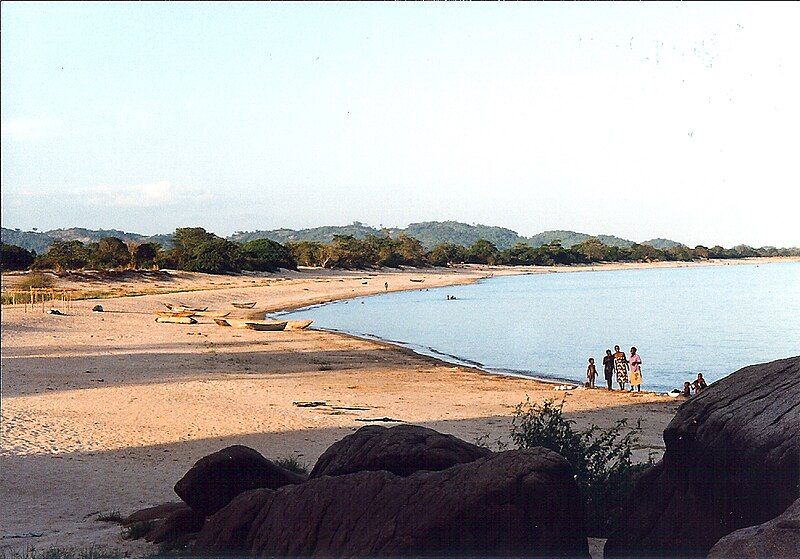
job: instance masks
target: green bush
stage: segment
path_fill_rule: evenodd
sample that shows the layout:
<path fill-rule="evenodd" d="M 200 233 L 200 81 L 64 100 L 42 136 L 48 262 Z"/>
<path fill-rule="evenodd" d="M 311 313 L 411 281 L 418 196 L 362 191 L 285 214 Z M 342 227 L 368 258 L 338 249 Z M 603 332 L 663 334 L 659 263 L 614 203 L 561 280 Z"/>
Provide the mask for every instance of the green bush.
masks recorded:
<path fill-rule="evenodd" d="M 279 458 L 273 461 L 275 464 L 285 469 L 295 473 L 302 474 L 308 474 L 308 465 L 304 463 L 301 463 L 297 457 L 289 457 Z"/>
<path fill-rule="evenodd" d="M 626 419 L 619 420 L 613 427 L 606 429 L 593 425 L 587 430 L 579 431 L 574 428 L 574 421 L 565 419 L 563 415 L 563 400 L 559 405 L 548 399 L 541 405 L 527 401 L 516 407 L 512 422 L 511 439 L 518 448 L 546 447 L 561 454 L 572 466 L 586 506 L 586 520 L 589 536 L 598 537 L 607 537 L 623 503 L 632 489 L 636 476 L 644 469 L 652 464 L 652 455 L 647 464 L 634 464 L 632 460 L 633 450 L 639 439 L 640 425 L 629 427 Z"/>
<path fill-rule="evenodd" d="M 25 270 L 29 268 L 34 261 L 35 253 L 18 246 L 6 243 L 2 243 L 0 251 L 0 269 L 6 271 Z"/>
<path fill-rule="evenodd" d="M 248 268 L 258 271 L 266 271 L 273 272 L 281 268 L 293 270 L 297 268 L 297 263 L 289 249 L 277 242 L 265 238 L 246 242 L 241 247 L 242 255 Z"/>
<path fill-rule="evenodd" d="M 39 272 L 31 272 L 15 284 L 14 288 L 25 290 L 32 288 L 50 288 L 54 286 L 55 282 L 52 276 Z"/>

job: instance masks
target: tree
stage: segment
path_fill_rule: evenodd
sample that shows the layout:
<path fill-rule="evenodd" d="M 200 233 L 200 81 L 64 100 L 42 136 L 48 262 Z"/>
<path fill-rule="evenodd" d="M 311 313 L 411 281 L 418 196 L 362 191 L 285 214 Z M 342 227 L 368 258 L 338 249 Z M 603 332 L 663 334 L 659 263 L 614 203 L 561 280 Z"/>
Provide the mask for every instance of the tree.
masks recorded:
<path fill-rule="evenodd" d="M 90 252 L 84 244 L 76 240 L 71 241 L 56 241 L 52 243 L 47 253 L 37 258 L 33 265 L 40 269 L 53 268 L 58 271 L 82 269 L 88 264 L 90 257 Z"/>
<path fill-rule="evenodd" d="M 297 242 L 291 242 L 286 244 L 286 248 L 290 251 L 292 257 L 298 265 L 312 267 L 324 267 L 326 258 L 326 251 L 325 247 L 322 243 L 311 241 L 301 241 Z"/>
<path fill-rule="evenodd" d="M 245 264 L 249 269 L 261 271 L 275 271 L 280 268 L 291 269 L 297 269 L 297 264 L 290 250 L 281 244 L 269 239 L 263 238 L 244 243 L 241 247 L 242 255 L 245 260 Z"/>
<path fill-rule="evenodd" d="M 467 257 L 465 248 L 459 245 L 452 243 L 442 243 L 433 248 L 426 256 L 427 261 L 432 265 L 437 266 L 447 266 L 451 264 L 465 262 Z"/>
<path fill-rule="evenodd" d="M 592 237 L 572 247 L 572 250 L 577 252 L 584 256 L 587 261 L 592 262 L 597 262 L 606 260 L 607 249 L 608 247 L 595 237 Z"/>
<path fill-rule="evenodd" d="M 10 244 L 2 243 L 2 247 L 0 251 L 0 269 L 4 271 L 25 270 L 29 268 L 34 261 L 35 257 L 35 253 L 18 246 Z"/>
<path fill-rule="evenodd" d="M 173 264 L 177 269 L 200 272 L 213 273 L 221 273 L 241 270 L 242 260 L 240 246 L 208 232 L 202 228 L 177 228 L 173 237 L 173 247 L 166 256 L 166 260 Z"/>
<path fill-rule="evenodd" d="M 100 240 L 91 252 L 90 261 L 92 265 L 100 269 L 105 269 L 116 268 L 130 265 L 131 261 L 131 255 L 127 246 L 121 239 L 114 237 L 107 237 Z"/>
<path fill-rule="evenodd" d="M 351 235 L 334 235 L 332 242 L 326 246 L 326 258 L 325 267 L 332 268 L 363 268 L 375 265 L 377 261 L 377 252 L 372 244 L 357 239 Z"/>
<path fill-rule="evenodd" d="M 498 259 L 499 252 L 494 244 L 484 239 L 480 239 L 467 249 L 467 261 L 471 263 L 488 264 L 496 264 Z"/>
<path fill-rule="evenodd" d="M 403 264 L 411 266 L 421 266 L 425 264 L 425 253 L 422 244 L 416 239 L 405 234 L 402 233 L 397 236 L 397 249 L 400 255 Z"/>
<path fill-rule="evenodd" d="M 133 248 L 131 259 L 135 268 L 140 269 L 153 267 L 158 259 L 161 248 L 158 243 L 148 242 L 137 245 L 134 249 Z"/>

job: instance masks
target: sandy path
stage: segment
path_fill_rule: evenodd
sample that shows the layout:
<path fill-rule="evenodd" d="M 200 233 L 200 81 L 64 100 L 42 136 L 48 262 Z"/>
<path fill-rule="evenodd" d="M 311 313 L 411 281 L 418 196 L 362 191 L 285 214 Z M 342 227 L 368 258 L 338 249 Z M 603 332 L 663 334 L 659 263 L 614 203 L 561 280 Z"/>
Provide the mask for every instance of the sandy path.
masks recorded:
<path fill-rule="evenodd" d="M 230 444 L 248 444 L 269 457 L 297 456 L 310 466 L 329 444 L 367 423 L 360 421 L 384 416 L 430 426 L 471 441 L 483 437 L 491 442 L 506 437 L 514 406 L 529 396 L 534 402 L 565 394 L 534 380 L 500 377 L 422 357 L 400 348 L 321 331 L 259 332 L 219 327 L 209 320 L 190 326 L 154 323 L 153 314 L 165 299 L 228 310 L 230 300 L 255 300 L 260 312 L 383 291 L 385 280 L 392 289 L 416 287 L 409 279 L 425 277 L 424 287 L 474 281 L 487 273 L 486 269 L 368 274 L 310 272 L 256 286 L 102 300 L 106 313 L 91 313 L 95 301 L 77 302 L 66 317 L 2 309 L 2 422 L 0 426 L 0 549 L 97 544 L 150 553 L 153 548 L 121 540 L 118 526 L 96 521 L 99 512 L 117 510 L 123 513 L 176 498 L 171 485 L 200 457 Z M 661 432 L 674 413 L 676 401 L 653 395 L 610 394 L 602 390 L 578 390 L 567 393 L 565 410 L 581 424 L 610 425 L 619 418 L 641 419 L 645 428 L 642 453 L 662 447 Z M 298 408 L 293 401 L 325 400 L 324 408 Z"/>

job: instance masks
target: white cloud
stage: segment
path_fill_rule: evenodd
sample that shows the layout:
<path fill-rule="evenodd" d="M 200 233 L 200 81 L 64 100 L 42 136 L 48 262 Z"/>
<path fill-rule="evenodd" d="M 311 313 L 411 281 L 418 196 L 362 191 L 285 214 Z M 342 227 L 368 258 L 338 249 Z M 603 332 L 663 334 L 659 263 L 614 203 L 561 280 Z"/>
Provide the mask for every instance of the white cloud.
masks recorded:
<path fill-rule="evenodd" d="M 164 180 L 155 182 L 131 185 L 100 185 L 76 190 L 75 194 L 83 197 L 88 204 L 103 206 L 136 207 L 174 206 L 180 204 L 191 204 L 209 201 L 213 196 L 209 193 L 190 187 L 175 185 L 170 181 Z"/>

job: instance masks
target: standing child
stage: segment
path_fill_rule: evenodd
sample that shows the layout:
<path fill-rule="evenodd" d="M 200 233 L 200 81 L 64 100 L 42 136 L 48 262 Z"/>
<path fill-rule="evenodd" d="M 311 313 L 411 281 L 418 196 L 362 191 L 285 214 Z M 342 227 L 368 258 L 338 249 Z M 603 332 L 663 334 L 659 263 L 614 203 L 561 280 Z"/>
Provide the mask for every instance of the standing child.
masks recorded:
<path fill-rule="evenodd" d="M 587 374 L 588 384 L 590 388 L 595 388 L 595 379 L 597 375 L 597 371 L 595 366 L 595 362 L 594 358 L 589 358 L 588 362 L 589 362 L 587 369 Z"/>

